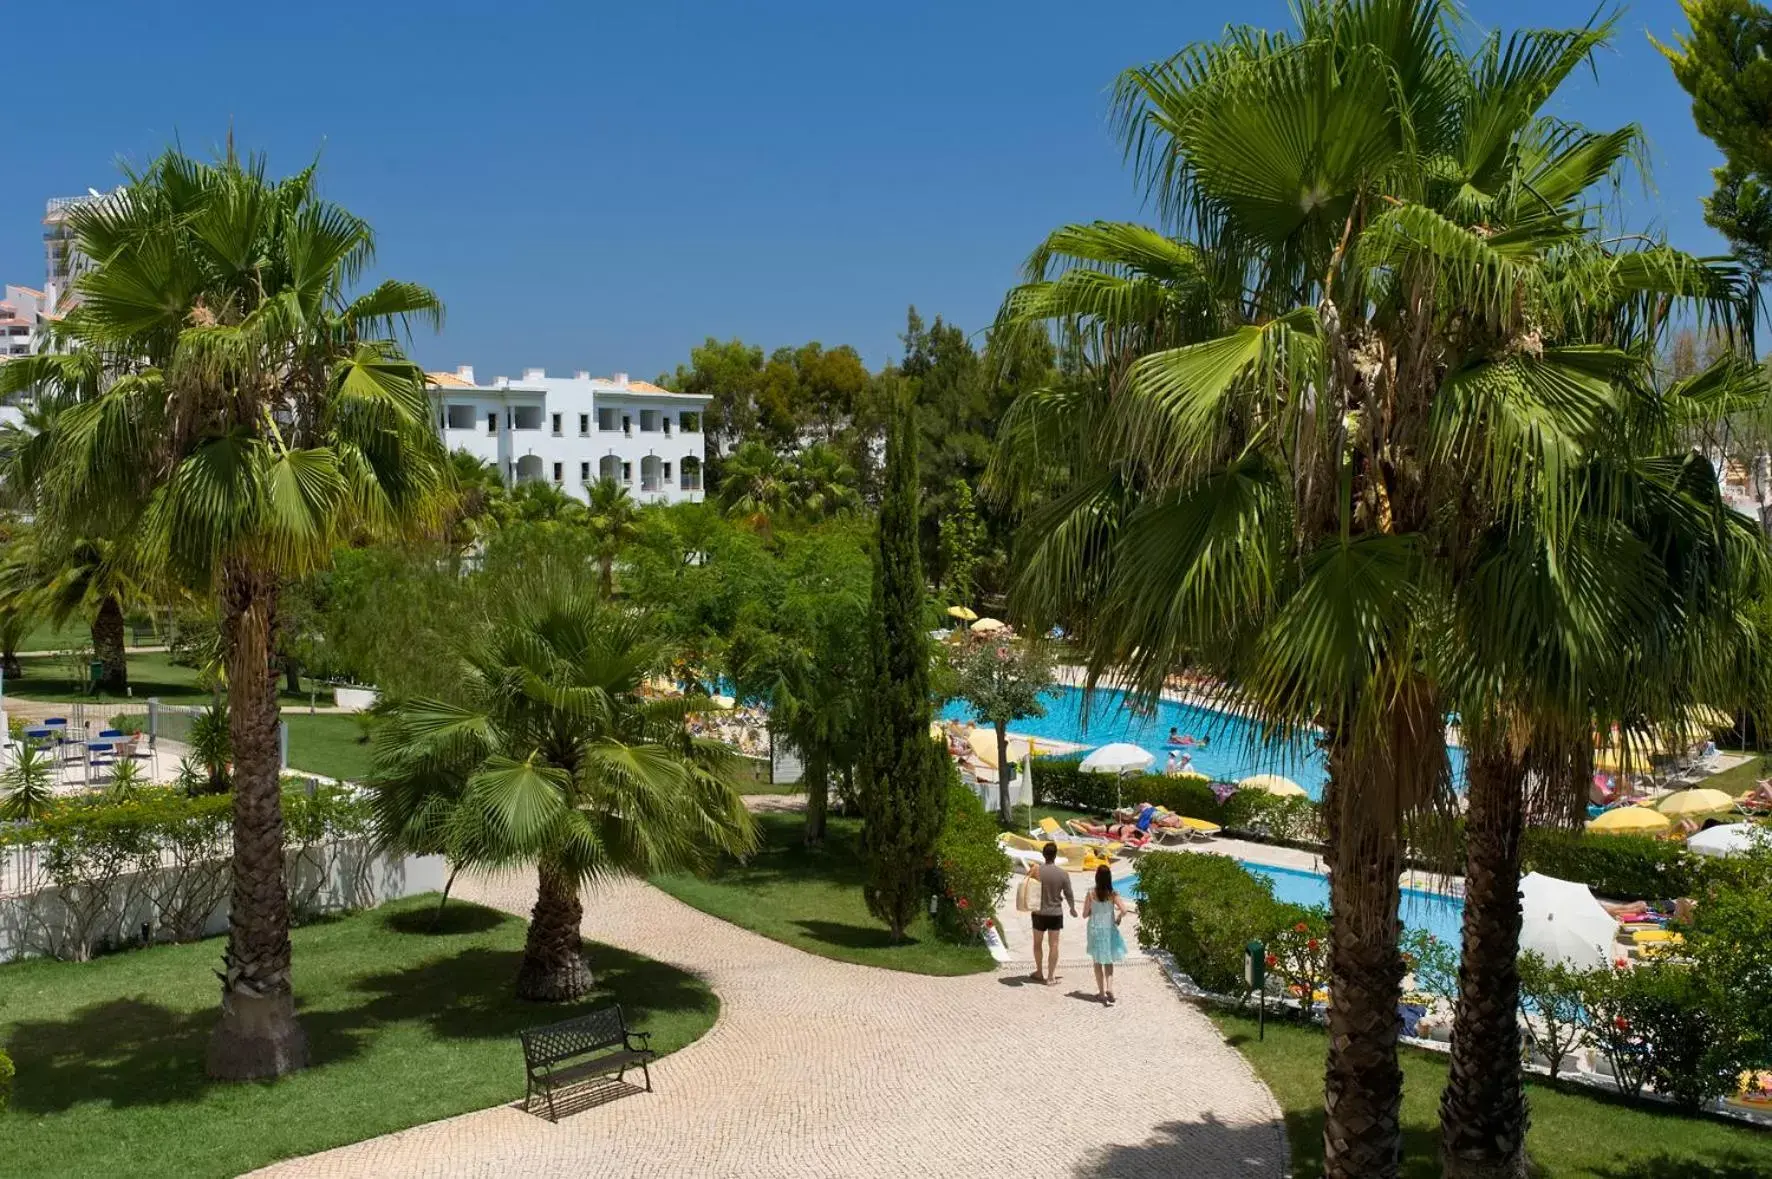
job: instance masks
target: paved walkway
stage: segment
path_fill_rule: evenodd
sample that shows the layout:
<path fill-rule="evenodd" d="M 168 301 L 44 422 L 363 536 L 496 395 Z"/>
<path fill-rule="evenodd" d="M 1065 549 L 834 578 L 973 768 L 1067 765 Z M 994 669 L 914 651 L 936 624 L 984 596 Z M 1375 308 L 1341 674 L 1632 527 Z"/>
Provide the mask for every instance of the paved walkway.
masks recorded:
<path fill-rule="evenodd" d="M 1225 1045 L 1204 1015 L 1173 996 L 1156 967 L 1143 959 L 1121 968 L 1115 1009 L 1094 1003 L 1088 967 L 1072 961 L 1055 987 L 1035 986 L 1007 972 L 944 979 L 902 974 L 813 957 L 698 912 L 644 884 L 611 884 L 590 900 L 584 928 L 589 936 L 705 974 L 722 1001 L 721 1017 L 706 1036 L 653 1068 L 654 1093 L 609 1087 L 556 1125 L 511 1106 L 490 1109 L 278 1165 L 263 1173 L 282 1177 L 595 1175 L 602 1176 L 790 1177 L 935 1175 L 1276 1177 L 1283 1172 L 1284 1142 L 1277 1105 L 1234 1048 Z M 521 914 L 532 903 L 532 878 L 506 875 L 457 886 L 463 896 Z M 1024 921 L 1010 925 L 1021 950 L 1027 939 Z M 1067 961 L 1082 947 L 1073 925 Z"/>

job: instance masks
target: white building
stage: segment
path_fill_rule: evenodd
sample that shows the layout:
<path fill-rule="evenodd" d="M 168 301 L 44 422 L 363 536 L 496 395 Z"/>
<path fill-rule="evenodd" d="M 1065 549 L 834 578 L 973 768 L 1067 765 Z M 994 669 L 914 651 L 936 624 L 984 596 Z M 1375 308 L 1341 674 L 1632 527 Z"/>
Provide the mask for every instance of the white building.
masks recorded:
<path fill-rule="evenodd" d="M 48 310 L 48 301 L 44 292 L 22 286 L 6 285 L 0 300 L 0 363 L 14 356 L 30 355 L 36 351 L 41 335 L 40 330 Z"/>
<path fill-rule="evenodd" d="M 494 465 L 508 484 L 545 480 L 582 499 L 588 499 L 587 485 L 608 477 L 623 485 L 641 502 L 699 502 L 703 497 L 704 439 L 701 421 L 710 397 L 671 392 L 623 373 L 597 379 L 582 371 L 571 377 L 550 377 L 541 369 L 526 370 L 521 379 L 498 377 L 488 386 L 477 383 L 471 366 L 452 373 L 427 373 L 443 441 L 450 450 L 464 450 Z"/>
<path fill-rule="evenodd" d="M 44 290 L 47 298 L 46 314 L 62 315 L 78 303 L 78 297 L 73 284 L 93 267 L 91 260 L 74 246 L 72 231 L 68 224 L 68 215 L 76 208 L 103 200 L 107 195 L 90 189 L 87 195 L 72 197 L 52 198 L 46 202 L 43 237 L 46 255 L 46 273 Z"/>

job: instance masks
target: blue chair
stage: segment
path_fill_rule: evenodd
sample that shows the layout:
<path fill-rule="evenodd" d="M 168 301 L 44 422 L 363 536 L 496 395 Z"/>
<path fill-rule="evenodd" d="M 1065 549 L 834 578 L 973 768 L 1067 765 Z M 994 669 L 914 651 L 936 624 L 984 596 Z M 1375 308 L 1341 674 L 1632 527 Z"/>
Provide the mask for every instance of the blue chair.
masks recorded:
<path fill-rule="evenodd" d="M 67 718 L 63 717 L 51 717 L 44 720 L 44 725 L 50 727 L 58 727 L 65 728 L 68 724 Z"/>
<path fill-rule="evenodd" d="M 100 739 L 111 738 L 121 738 L 127 735 L 121 730 L 112 728 L 108 728 L 101 731 L 99 734 Z"/>

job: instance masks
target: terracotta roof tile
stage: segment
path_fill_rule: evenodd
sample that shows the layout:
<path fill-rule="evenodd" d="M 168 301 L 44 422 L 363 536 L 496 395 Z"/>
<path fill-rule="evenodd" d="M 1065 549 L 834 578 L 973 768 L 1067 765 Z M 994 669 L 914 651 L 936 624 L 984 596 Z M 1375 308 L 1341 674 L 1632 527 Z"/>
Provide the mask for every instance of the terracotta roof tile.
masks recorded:
<path fill-rule="evenodd" d="M 454 373 L 440 372 L 428 372 L 426 374 L 427 383 L 433 387 L 454 388 L 476 388 L 474 384 L 461 378 Z"/>
<path fill-rule="evenodd" d="M 650 382 L 639 380 L 630 380 L 627 386 L 628 390 L 644 393 L 666 393 L 670 391 Z"/>

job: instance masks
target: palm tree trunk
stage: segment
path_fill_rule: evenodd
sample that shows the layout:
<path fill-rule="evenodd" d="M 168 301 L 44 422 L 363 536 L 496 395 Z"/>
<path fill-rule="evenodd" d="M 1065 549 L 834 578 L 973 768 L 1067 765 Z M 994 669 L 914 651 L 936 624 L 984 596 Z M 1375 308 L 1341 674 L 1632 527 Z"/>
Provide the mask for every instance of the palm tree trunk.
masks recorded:
<path fill-rule="evenodd" d="M 825 839 L 829 792 L 829 758 L 823 750 L 812 750 L 807 752 L 805 767 L 808 798 L 804 842 L 806 846 L 815 847 L 822 846 Z"/>
<path fill-rule="evenodd" d="M 613 558 L 608 556 L 599 557 L 600 588 L 602 597 L 606 601 L 613 600 Z"/>
<path fill-rule="evenodd" d="M 235 765 L 233 803 L 233 887 L 222 993 L 222 1016 L 211 1036 L 208 1053 L 208 1074 L 219 1079 L 240 1080 L 276 1077 L 308 1065 L 307 1039 L 295 1015 L 291 977 L 288 898 L 285 877 L 277 731 L 278 713 L 271 656 L 278 589 L 274 578 L 237 559 L 225 567 L 222 593 L 223 637 L 229 673 L 229 731 Z"/>
<path fill-rule="evenodd" d="M 594 983 L 584 960 L 580 928 L 583 912 L 577 879 L 544 861 L 538 868 L 538 891 L 515 988 L 519 999 L 549 1002 L 573 1000 L 585 995 Z"/>
<path fill-rule="evenodd" d="M 1000 805 L 1000 817 L 1003 824 L 1008 826 L 1013 824 L 1013 807 L 1010 792 L 1007 750 L 1006 723 L 994 722 L 997 756 Z"/>
<path fill-rule="evenodd" d="M 1518 944 L 1521 930 L 1519 891 L 1522 821 L 1526 772 L 1524 761 L 1499 743 L 1481 739 L 1467 748 L 1468 809 L 1465 826 L 1467 850 L 1460 992 L 1452 1035 L 1451 1069 L 1440 1110 L 1443 1174 L 1451 1179 L 1523 1179 L 1526 1173 L 1525 1136 L 1528 1120 L 1520 1069 Z"/>
<path fill-rule="evenodd" d="M 104 666 L 98 686 L 101 690 L 114 695 L 125 694 L 128 685 L 125 629 L 125 620 L 120 604 L 113 595 L 102 599 L 90 628 L 95 659 Z"/>
<path fill-rule="evenodd" d="M 1399 1172 L 1402 1075 L 1397 1058 L 1402 969 L 1398 940 L 1400 848 L 1396 831 L 1373 818 L 1346 793 L 1363 790 L 1352 756 L 1330 749 L 1330 778 L 1324 803 L 1331 882 L 1329 1044 L 1325 1072 L 1325 1175 L 1330 1179 L 1396 1179 Z"/>

